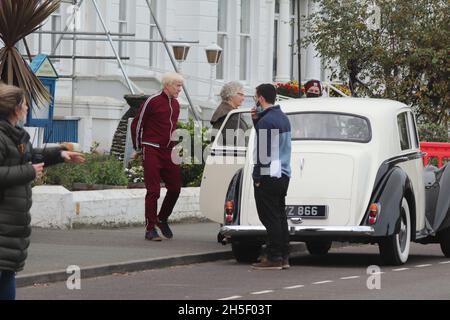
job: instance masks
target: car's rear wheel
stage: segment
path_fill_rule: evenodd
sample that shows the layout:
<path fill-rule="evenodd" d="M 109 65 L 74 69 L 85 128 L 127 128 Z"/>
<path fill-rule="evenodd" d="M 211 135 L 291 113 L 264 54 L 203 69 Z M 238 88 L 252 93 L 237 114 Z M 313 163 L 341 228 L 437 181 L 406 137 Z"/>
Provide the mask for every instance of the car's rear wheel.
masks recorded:
<path fill-rule="evenodd" d="M 441 248 L 442 251 L 445 256 L 446 257 L 450 257 L 450 227 L 439 232 L 439 240 Z"/>
<path fill-rule="evenodd" d="M 307 249 L 310 254 L 315 255 L 323 255 L 327 254 L 331 247 L 332 243 L 332 241 L 324 240 L 326 241 L 307 241 L 306 244 Z"/>
<path fill-rule="evenodd" d="M 411 232 L 411 223 L 409 206 L 407 200 L 403 197 L 400 210 L 400 225 L 397 232 L 393 235 L 386 238 L 379 242 L 379 248 L 381 256 L 384 263 L 390 265 L 400 265 L 404 264 L 408 260 L 410 248 Z"/>
<path fill-rule="evenodd" d="M 258 243 L 250 242 L 252 243 L 246 242 L 232 242 L 232 251 L 235 258 L 237 262 L 244 263 L 249 263 L 256 262 L 258 257 L 260 256 L 262 244 Z"/>

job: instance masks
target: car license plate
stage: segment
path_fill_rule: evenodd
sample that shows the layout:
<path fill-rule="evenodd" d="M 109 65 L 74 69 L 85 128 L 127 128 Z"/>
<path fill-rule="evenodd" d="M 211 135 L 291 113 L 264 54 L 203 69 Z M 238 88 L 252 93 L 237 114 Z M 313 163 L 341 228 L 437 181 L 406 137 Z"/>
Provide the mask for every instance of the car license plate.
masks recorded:
<path fill-rule="evenodd" d="M 326 219 L 327 217 L 328 211 L 328 207 L 324 205 L 286 205 L 286 214 L 288 218 L 295 217 L 300 217 L 306 219 Z"/>

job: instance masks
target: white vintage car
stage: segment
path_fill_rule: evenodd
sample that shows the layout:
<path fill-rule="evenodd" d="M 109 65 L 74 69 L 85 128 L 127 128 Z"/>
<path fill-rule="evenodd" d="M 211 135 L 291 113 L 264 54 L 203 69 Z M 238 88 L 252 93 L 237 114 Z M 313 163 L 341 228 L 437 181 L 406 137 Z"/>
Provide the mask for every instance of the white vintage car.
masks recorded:
<path fill-rule="evenodd" d="M 346 98 L 290 99 L 280 102 L 281 108 L 288 116 L 292 129 L 291 179 L 286 200 L 286 209 L 291 241 L 304 241 L 310 254 L 326 254 L 330 248 L 332 241 L 343 241 L 378 244 L 382 260 L 387 264 L 400 265 L 407 261 L 410 249 L 410 241 L 422 243 L 440 243 L 444 255 L 450 258 L 450 165 L 439 169 L 430 166 L 424 169 L 414 115 L 411 109 L 404 104 L 390 100 Z M 256 259 L 265 240 L 266 230 L 259 220 L 255 204 L 252 181 L 254 130 L 250 130 L 245 134 L 243 128 L 252 127 L 250 111 L 238 109 L 229 114 L 221 129 L 221 135 L 233 124 L 235 134 L 224 139 L 220 135 L 214 142 L 204 170 L 200 196 L 201 210 L 206 217 L 221 224 L 217 240 L 223 243 L 231 243 L 235 258 L 239 261 L 252 261 Z"/>

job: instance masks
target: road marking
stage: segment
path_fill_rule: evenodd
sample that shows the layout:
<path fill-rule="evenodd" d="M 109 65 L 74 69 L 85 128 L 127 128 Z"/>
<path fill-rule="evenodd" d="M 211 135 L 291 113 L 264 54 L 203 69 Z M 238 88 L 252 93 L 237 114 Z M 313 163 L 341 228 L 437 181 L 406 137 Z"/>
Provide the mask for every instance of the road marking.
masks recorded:
<path fill-rule="evenodd" d="M 301 288 L 305 286 L 303 285 L 293 285 L 295 286 L 286 287 L 282 288 L 287 290 Z"/>
<path fill-rule="evenodd" d="M 334 281 L 328 280 L 324 280 L 326 281 L 323 281 L 312 283 L 316 285 L 322 284 L 331 283 Z"/>
<path fill-rule="evenodd" d="M 242 296 L 231 296 L 229 297 L 228 297 L 220 299 L 218 300 L 232 300 L 242 298 Z"/>
<path fill-rule="evenodd" d="M 262 290 L 264 291 L 255 292 L 249 293 L 253 295 L 258 295 L 270 293 L 274 292 L 274 290 Z"/>
<path fill-rule="evenodd" d="M 421 268 L 428 267 L 432 266 L 432 264 L 422 264 L 424 265 L 420 265 L 414 266 L 417 268 Z"/>
<path fill-rule="evenodd" d="M 344 280 L 356 279 L 360 278 L 360 276 L 351 276 L 347 277 L 343 277 L 339 279 Z"/>
<path fill-rule="evenodd" d="M 409 270 L 411 268 L 400 268 L 396 269 L 394 269 L 391 271 L 397 272 Z"/>
<path fill-rule="evenodd" d="M 256 295 L 260 295 L 274 292 L 274 290 L 262 290 L 264 291 L 253 292 L 249 294 Z M 282 288 L 285 290 L 290 290 L 297 289 L 305 287 L 304 285 L 295 285 L 286 287 Z M 313 285 L 317 285 L 331 283 L 335 282 L 331 280 L 326 280 L 324 281 L 320 281 L 312 283 Z M 348 276 L 346 277 L 342 277 L 339 279 L 344 280 L 348 280 L 361 278 L 361 276 Z M 242 296 L 231 296 L 226 298 L 218 299 L 219 300 L 232 300 L 242 298 Z M 411 269 L 406 267 L 402 268 L 392 269 L 393 272 L 399 272 L 409 270 Z M 423 264 L 421 265 L 417 265 L 414 267 L 419 268 L 423 268 L 432 266 L 432 264 Z M 446 264 L 450 264 L 450 261 L 441 261 L 443 262 L 438 263 L 442 265 Z M 372 275 L 383 274 L 386 272 L 378 272 Z"/>

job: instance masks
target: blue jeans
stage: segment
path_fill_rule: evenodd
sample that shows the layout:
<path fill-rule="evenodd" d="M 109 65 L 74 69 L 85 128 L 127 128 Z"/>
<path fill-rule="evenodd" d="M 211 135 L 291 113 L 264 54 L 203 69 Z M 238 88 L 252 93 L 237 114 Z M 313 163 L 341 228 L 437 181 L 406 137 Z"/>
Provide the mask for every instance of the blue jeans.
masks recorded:
<path fill-rule="evenodd" d="M 9 271 L 0 271 L 0 300 L 15 300 L 16 291 L 16 287 L 15 272 Z"/>

